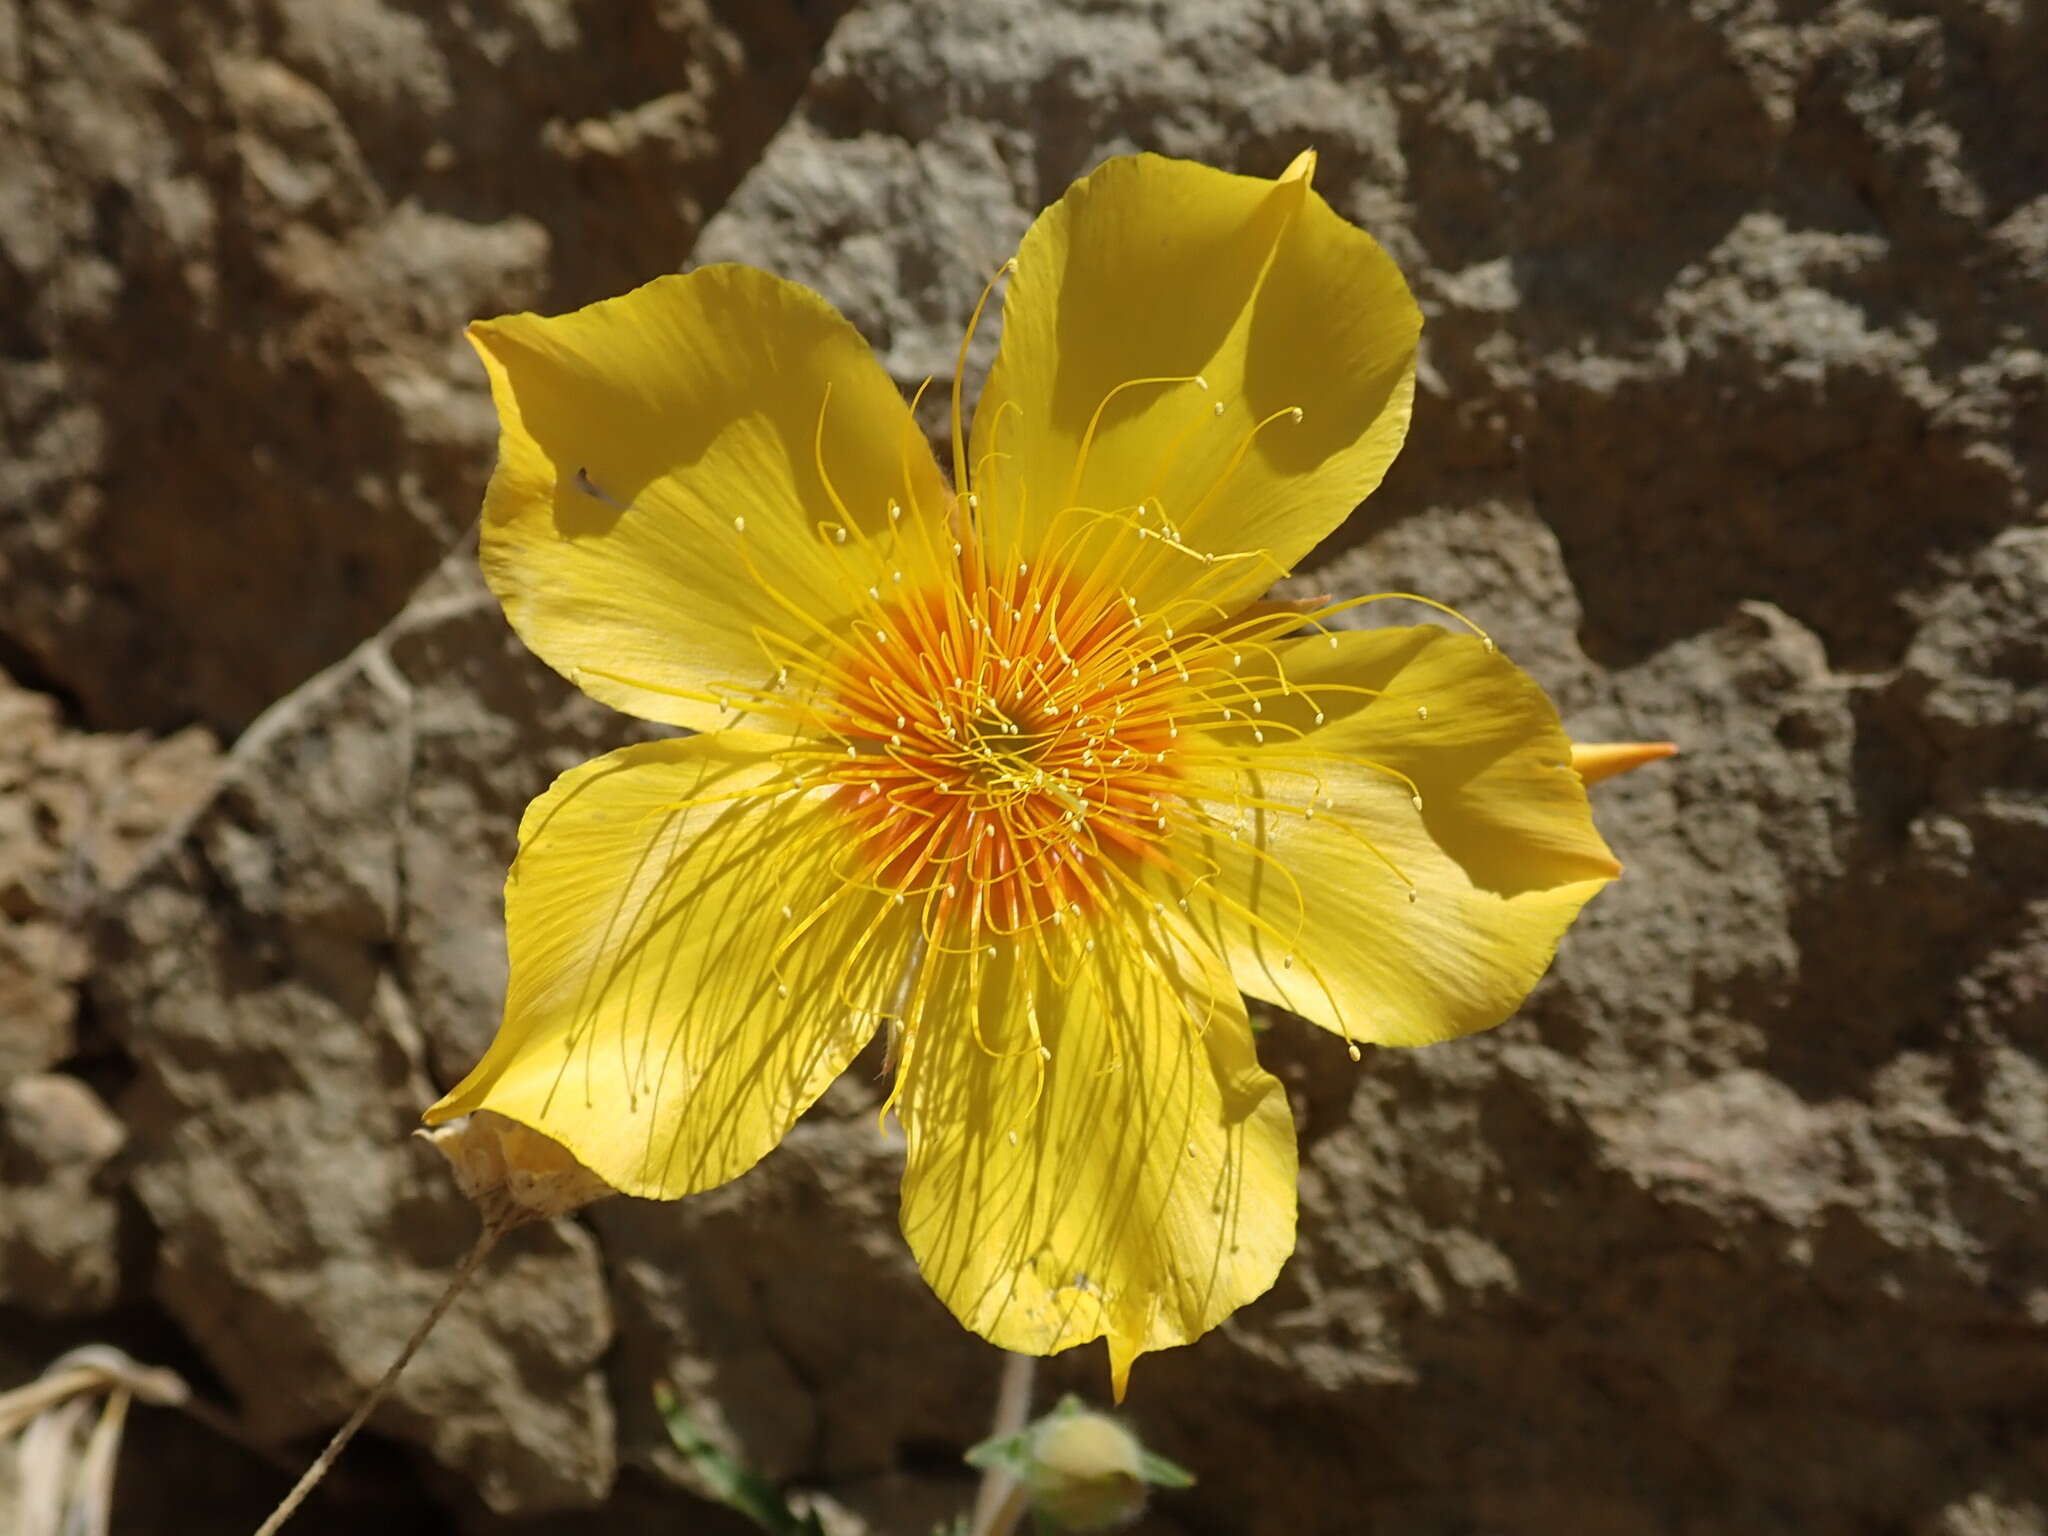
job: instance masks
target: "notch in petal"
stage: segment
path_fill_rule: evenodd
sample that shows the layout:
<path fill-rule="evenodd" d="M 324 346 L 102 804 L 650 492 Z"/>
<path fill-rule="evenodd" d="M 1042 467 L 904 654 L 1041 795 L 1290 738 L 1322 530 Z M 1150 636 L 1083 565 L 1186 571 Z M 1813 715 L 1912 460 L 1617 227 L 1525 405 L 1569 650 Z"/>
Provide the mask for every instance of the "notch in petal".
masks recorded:
<path fill-rule="evenodd" d="M 1059 949 L 1018 946 L 1014 957 L 936 956 L 929 1029 L 907 1059 L 901 1110 L 909 1144 L 903 1194 L 903 1229 L 927 1281 L 965 1325 L 1006 1349 L 1045 1355 L 1106 1335 L 1118 1399 L 1137 1354 L 1190 1342 L 1269 1287 L 1293 1245 L 1296 1161 L 1293 1120 L 1281 1085 L 1257 1064 L 1241 998 L 1217 964 L 1131 899 L 1063 931 Z"/>
<path fill-rule="evenodd" d="M 1083 566 L 1112 562 L 1121 585 L 1150 611 L 1184 599 L 1209 618 L 1237 611 L 1328 534 L 1376 487 L 1406 436 L 1420 314 L 1397 267 L 1371 236 L 1342 219 L 1312 187 L 1306 156 L 1273 182 L 1147 154 L 1109 161 L 1069 190 L 1026 234 L 1004 302 L 1002 345 L 974 421 L 973 462 L 983 521 L 997 541 L 1070 546 Z M 1134 526 L 1168 537 L 1135 538 Z"/>

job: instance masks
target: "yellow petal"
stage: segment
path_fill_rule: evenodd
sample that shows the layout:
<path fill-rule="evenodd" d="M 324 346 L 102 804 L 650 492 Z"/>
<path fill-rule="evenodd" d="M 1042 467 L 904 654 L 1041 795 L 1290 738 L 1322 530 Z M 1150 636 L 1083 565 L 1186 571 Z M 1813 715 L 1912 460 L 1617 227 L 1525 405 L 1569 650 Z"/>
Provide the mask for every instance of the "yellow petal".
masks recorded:
<path fill-rule="evenodd" d="M 1122 913 L 1088 922 L 1093 950 L 1069 923 L 1059 955 L 938 956 L 926 1024 L 907 1050 L 901 1111 L 909 1144 L 903 1194 L 903 1229 L 927 1281 L 966 1326 L 1006 1349 L 1043 1355 L 1107 1335 L 1118 1397 L 1136 1354 L 1192 1341 L 1270 1285 L 1293 1245 L 1296 1165 L 1293 1123 L 1282 1087 L 1257 1065 L 1242 1002 L 1219 966 L 1153 918 Z"/>
<path fill-rule="evenodd" d="M 1030 228 L 1005 300 L 1000 351 L 975 417 L 972 458 L 982 520 L 999 545 L 1065 549 L 1077 569 L 1105 568 L 1145 611 L 1211 617 L 1241 608 L 1332 530 L 1376 487 L 1407 432 L 1420 315 L 1398 270 L 1373 238 L 1341 219 L 1311 186 L 1309 156 L 1273 182 L 1146 154 L 1109 162 L 1073 187 Z M 1137 537 L 1140 526 L 1168 538 Z"/>
<path fill-rule="evenodd" d="M 1423 1044 L 1490 1027 L 1511 1014 L 1546 969 L 1559 939 L 1585 901 L 1621 871 L 1596 830 L 1554 709 L 1535 682 L 1476 638 L 1426 626 L 1317 637 L 1284 646 L 1264 684 L 1261 748 L 1238 726 L 1221 735 L 1235 746 L 1199 762 L 1203 824 L 1176 849 L 1181 879 L 1205 877 L 1195 900 L 1198 923 L 1222 950 L 1240 987 L 1356 1040 L 1391 1045 Z M 1293 692 L 1277 692 L 1279 670 Z"/>
<path fill-rule="evenodd" d="M 842 629 L 873 587 L 931 570 L 930 528 L 942 517 L 947 491 L 897 389 L 850 325 L 810 290 L 746 267 L 720 266 L 656 280 L 626 295 L 556 318 L 517 314 L 471 326 L 501 419 L 500 459 L 485 501 L 481 562 L 513 625 L 535 653 L 595 697 L 638 716 L 701 729 L 718 725 L 720 685 L 763 686 L 798 647 Z M 892 500 L 931 515 L 902 521 L 921 536 L 903 538 L 887 511 Z"/>
<path fill-rule="evenodd" d="M 528 808 L 505 899 L 511 971 L 503 1024 L 480 1065 L 426 1115 L 430 1124 L 488 1108 L 559 1142 L 575 1159 L 622 1193 L 673 1199 L 733 1178 L 763 1156 L 871 1036 L 898 983 L 910 940 L 880 897 L 841 878 L 845 826 L 830 803 L 782 794 L 772 741 L 731 733 L 629 747 L 570 770 Z"/>
<path fill-rule="evenodd" d="M 1667 759 L 1677 754 L 1678 746 L 1671 742 L 1585 743 L 1574 742 L 1571 749 L 1572 766 L 1583 782 L 1589 786 L 1631 771 L 1652 762 Z"/>

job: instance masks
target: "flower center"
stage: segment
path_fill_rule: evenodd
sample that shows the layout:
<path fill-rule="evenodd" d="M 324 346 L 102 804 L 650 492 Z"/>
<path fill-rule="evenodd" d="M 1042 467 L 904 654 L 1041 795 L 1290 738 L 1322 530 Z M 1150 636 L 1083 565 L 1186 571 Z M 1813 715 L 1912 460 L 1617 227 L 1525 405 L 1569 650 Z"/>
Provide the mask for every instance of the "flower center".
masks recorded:
<path fill-rule="evenodd" d="M 1195 705 L 1169 643 L 1069 573 L 1018 566 L 997 573 L 969 558 L 957 581 L 892 602 L 851 641 L 836 673 L 843 681 L 829 714 L 847 752 L 830 774 L 856 835 L 867 879 L 902 900 L 920 899 L 934 942 L 970 942 L 981 931 L 1012 936 L 1097 904 L 1131 860 L 1147 857 L 1167 827 L 1167 800 L 1176 795 L 1178 720 Z"/>

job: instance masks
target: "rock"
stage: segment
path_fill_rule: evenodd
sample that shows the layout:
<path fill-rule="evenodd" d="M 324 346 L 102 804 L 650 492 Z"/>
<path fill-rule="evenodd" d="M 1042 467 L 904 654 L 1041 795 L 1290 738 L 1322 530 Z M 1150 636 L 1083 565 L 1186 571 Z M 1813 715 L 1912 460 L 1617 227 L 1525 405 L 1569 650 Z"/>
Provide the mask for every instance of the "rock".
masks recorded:
<path fill-rule="evenodd" d="M 877 1124 L 871 1062 L 859 1068 L 755 1170 L 728 1186 L 673 1206 L 619 1199 L 594 1212 L 617 1300 L 623 1346 L 614 1374 L 623 1437 L 644 1464 L 698 1487 L 671 1449 L 651 1407 L 655 1382 L 669 1381 L 700 1431 L 766 1477 L 859 1499 L 898 1467 L 909 1446 L 942 1445 L 985 1421 L 993 1408 L 993 1352 L 959 1328 L 923 1284 L 895 1227 L 895 1191 L 902 1169 L 901 1133 L 885 1136 Z M 972 1492 L 968 1477 L 957 1470 L 950 1481 Z"/>
<path fill-rule="evenodd" d="M 504 635 L 474 622 L 484 605 L 472 575 L 468 592 L 424 600 L 379 637 L 269 710 L 236 744 L 216 794 L 178 843 L 135 879 L 104 925 L 93 991 L 102 1018 L 139 1069 L 121 1109 L 136 1138 L 134 1185 L 159 1235 L 157 1295 L 240 1397 L 248 1419 L 270 1441 L 308 1436 L 345 1416 L 441 1290 L 479 1224 L 437 1157 L 409 1135 L 440 1077 L 426 1033 L 455 995 L 489 995 L 502 964 L 472 979 L 422 935 L 446 927 L 492 932 L 496 900 L 458 907 L 428 873 L 422 892 L 412 887 L 412 851 L 450 842 L 500 871 L 510 827 L 458 819 L 457 778 L 516 781 L 528 795 L 547 782 L 552 710 L 591 737 L 612 718 L 543 673 L 530 672 L 502 699 L 470 693 L 474 644 L 502 656 Z M 593 1242 L 579 1227 L 554 1222 L 509 1237 L 431 1338 L 373 1424 L 427 1449 L 497 1511 L 529 1513 L 594 1504 L 613 1477 L 611 1414 L 597 1362 L 611 1339 L 611 1316 Z M 431 745 L 439 731 L 466 742 L 459 771 Z M 414 952 L 437 954 L 437 968 L 409 974 Z M 408 676 L 415 647 L 435 666 Z M 497 714 L 508 698 L 528 713 Z"/>
<path fill-rule="evenodd" d="M 812 283 L 856 320 L 905 387 L 948 373 L 969 308 L 1038 208 L 1106 154 L 1146 147 L 1271 175 L 1313 143 L 1319 188 L 1399 258 L 1428 316 L 1412 439 L 1380 494 L 1295 578 L 1297 590 L 1418 591 L 1458 606 L 1547 684 L 1582 738 L 1674 737 L 1684 755 L 1597 792 L 1628 876 L 1594 904 L 1521 1017 L 1487 1037 L 1359 1064 L 1296 1020 L 1264 1018 L 1259 1049 L 1292 1093 L 1303 1144 L 1301 1247 L 1272 1293 L 1202 1343 L 1141 1362 L 1128 1406 L 1145 1439 L 1201 1477 L 1148 1517 L 1158 1531 L 2047 1533 L 2048 863 L 2047 204 L 2027 124 L 2048 120 L 2048 27 L 2011 0 L 1717 6 L 1190 0 L 1185 5 L 867 0 L 813 60 L 834 6 L 680 4 L 630 26 L 576 0 L 540 0 L 489 18 L 390 3 L 233 0 L 199 15 L 153 5 L 0 9 L 0 494 L 1 652 L 37 693 L 0 693 L 0 982 L 29 1026 L 0 1044 L 0 1084 L 78 1049 L 72 989 L 90 966 L 86 1036 L 117 1041 L 135 1075 L 117 1105 L 156 1250 L 156 1299 L 269 1437 L 309 1436 L 341 1416 L 446 1279 L 475 1222 L 409 1129 L 489 1039 L 504 982 L 497 896 L 521 807 L 556 771 L 639 734 L 526 657 L 460 556 L 406 597 L 476 507 L 491 423 L 455 332 L 489 307 L 568 307 L 689 260 L 743 259 Z M 956 1454 L 983 1434 L 998 1365 L 922 1288 L 893 1224 L 900 1153 L 877 1129 L 870 1059 L 754 1174 L 678 1207 L 611 1201 L 511 1242 L 406 1377 L 361 1454 L 424 1449 L 440 1528 L 638 1529 L 681 1507 L 687 1479 L 649 1407 L 665 1376 L 716 1441 L 860 1530 L 919 1529 L 972 1494 Z M 283 696 L 236 744 L 226 779 L 165 849 L 95 843 L 108 786 L 144 780 L 142 751 L 76 725 L 242 724 Z M 1099 1352 L 1046 1366 L 1040 1388 L 1103 1394 Z M 120 884 L 90 954 L 78 926 Z"/>
<path fill-rule="evenodd" d="M 1637 8 L 1321 7 L 1298 0 L 1114 9 L 876 0 L 840 28 L 801 108 L 699 243 L 697 258 L 745 258 L 811 282 L 856 319 L 902 384 L 949 372 L 963 317 L 1036 208 L 1105 154 L 1146 147 L 1271 175 L 1313 143 L 1319 188 L 1402 260 L 1428 315 L 1415 432 L 1384 489 L 1298 580 L 1303 590 L 1417 590 L 1459 605 L 1552 688 L 1580 736 L 1674 736 L 1680 760 L 1601 789 L 1602 819 L 1631 872 L 1594 906 L 1522 1018 L 1490 1037 L 1351 1067 L 1334 1043 L 1277 1020 L 1261 1051 L 1293 1086 L 1304 1138 L 1303 1245 L 1274 1292 L 1209 1341 L 1140 1365 L 1131 1404 L 1163 1449 L 1201 1474 L 1190 1523 L 1240 1531 L 2039 1529 L 2048 1471 L 2028 1422 L 2044 1366 L 2037 1204 L 2048 1191 L 2041 1086 L 2046 875 L 2038 615 L 2048 593 L 2038 540 L 2048 248 L 2032 238 L 2039 191 L 2002 123 L 2047 109 L 2048 33 L 2013 7 L 1949 3 L 1909 20 L 1866 7 Z M 782 1386 L 735 1383 L 723 1421 L 783 1467 Z M 804 1435 L 888 1438 L 871 1401 L 855 1426 L 825 1411 Z"/>
<path fill-rule="evenodd" d="M 47 1316 L 105 1311 L 117 1297 L 120 1276 L 119 1211 L 109 1173 L 127 1134 L 120 1122 L 85 1084 L 60 1073 L 20 1076 L 0 1090 L 0 1302 Z"/>
<path fill-rule="evenodd" d="M 89 961 L 81 923 L 99 897 L 125 880 L 150 844 L 206 797 L 219 750 L 210 733 L 193 727 L 157 741 L 141 734 L 89 734 L 68 728 L 53 697 L 19 686 L 0 673 L 0 1022 L 0 1086 L 19 1074 L 39 1072 L 70 1057 L 76 1049 L 76 990 Z"/>
<path fill-rule="evenodd" d="M 226 0 L 203 10 L 111 0 L 55 7 L 10 3 L 0 13 L 0 491 L 11 513 L 0 533 L 1 641 L 28 654 L 95 727 L 169 726 L 199 719 L 229 731 L 380 627 L 474 515 L 494 433 L 482 378 L 459 333 L 478 314 L 586 302 L 673 266 L 789 107 L 842 0 L 699 0 L 627 13 L 595 0 L 548 0 L 472 13 L 373 0 Z"/>
<path fill-rule="evenodd" d="M 67 1058 L 74 1048 L 75 982 L 83 972 L 82 949 L 65 930 L 49 924 L 0 925 L 0 1018 L 6 1019 L 6 1033 L 0 1036 L 0 1083 L 22 1074 L 37 1073 Z"/>

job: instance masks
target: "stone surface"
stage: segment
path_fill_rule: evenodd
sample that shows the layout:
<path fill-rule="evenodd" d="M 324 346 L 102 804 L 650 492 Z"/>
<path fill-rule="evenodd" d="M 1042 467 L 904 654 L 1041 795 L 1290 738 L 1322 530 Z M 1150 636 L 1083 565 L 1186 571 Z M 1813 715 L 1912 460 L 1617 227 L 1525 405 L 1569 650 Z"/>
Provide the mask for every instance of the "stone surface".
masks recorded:
<path fill-rule="evenodd" d="M 42 1315 L 102 1312 L 116 1300 L 120 1280 L 119 1211 L 112 1192 L 111 1166 L 126 1138 L 122 1124 L 85 1084 L 63 1074 L 35 1074 L 17 1078 L 0 1090 L 0 1297 Z"/>
<path fill-rule="evenodd" d="M 0 1081 L 93 1051 L 124 1127 L 155 1280 L 124 1317 L 200 1354 L 266 1437 L 308 1435 L 342 1415 L 446 1278 L 474 1222 L 409 1126 L 489 1038 L 504 978 L 496 899 L 520 807 L 558 770 L 637 734 L 526 658 L 459 555 L 407 603 L 404 594 L 474 507 L 490 426 L 453 334 L 473 308 L 575 302 L 689 259 L 746 259 L 812 282 L 856 319 L 905 387 L 949 371 L 965 315 L 1036 209 L 1107 153 L 1147 147 L 1268 174 L 1313 143 L 1321 191 L 1389 244 L 1429 317 L 1414 434 L 1382 493 L 1297 579 L 1301 590 L 1419 591 L 1460 607 L 1551 688 L 1581 737 L 1673 736 L 1684 755 L 1599 790 L 1602 820 L 1630 875 L 1595 904 L 1523 1015 L 1489 1037 L 1351 1064 L 1337 1043 L 1276 1017 L 1260 1049 L 1289 1085 L 1303 1137 L 1302 1244 L 1273 1293 L 1202 1344 L 1140 1363 L 1129 1407 L 1145 1436 L 1202 1477 L 1146 1518 L 1154 1532 L 2048 1534 L 2048 457 L 2048 14 L 2007 0 L 1791 0 L 1123 1 L 869 0 L 837 27 L 795 113 L 765 147 L 830 16 L 816 7 L 667 6 L 640 33 L 597 43 L 596 7 L 525 4 L 494 32 L 459 9 L 248 3 L 246 10 L 0 6 L 2 187 L 32 211 L 0 231 L 2 657 L 80 720 L 240 723 L 381 623 L 384 631 L 256 721 L 202 812 L 109 904 L 60 857 L 13 741 L 80 737 L 39 694 L 0 736 L 0 981 L 40 1032 L 0 1033 Z M 676 1208 L 613 1201 L 512 1242 L 417 1363 L 361 1453 L 440 1528 L 581 1532 L 701 1518 L 649 1406 L 655 1379 L 675 1381 L 711 1436 L 775 1478 L 822 1492 L 845 1530 L 918 1531 L 972 1492 L 956 1460 L 987 1422 L 995 1364 L 924 1291 L 892 1226 L 901 1150 L 878 1129 L 871 1058 L 753 1175 Z M 1098 1351 L 1051 1363 L 1040 1387 L 1104 1394 Z M 753 100 L 728 52 L 715 34 L 776 62 Z M 0 1367 L 35 1365 L 0 1308 Z M 694 243 L 703 213 L 759 149 L 758 162 Z M 99 784 L 141 777 L 133 743 Z M 107 911 L 90 953 L 78 915 Z"/>
<path fill-rule="evenodd" d="M 0 7 L 0 576 L 0 645 L 21 652 L 97 726 L 165 726 L 199 718 L 230 730 L 379 627 L 474 514 L 494 432 L 480 374 L 459 333 L 478 314 L 587 302 L 673 265 L 789 107 L 839 0 L 686 0 L 624 8 L 595 0 L 452 8 L 432 0 L 228 0 L 195 7 L 169 0 L 9 1 Z"/>
<path fill-rule="evenodd" d="M 511 825 L 456 819 L 430 747 L 437 731 L 501 749 L 481 758 L 530 796 L 548 777 L 549 733 L 586 743 L 600 711 L 546 676 L 528 675 L 512 695 L 530 706 L 517 720 L 496 715 L 457 662 L 466 644 L 483 644 L 504 668 L 512 643 L 477 590 L 432 590 L 382 634 L 262 716 L 235 746 L 217 793 L 180 842 L 133 882 L 104 925 L 93 991 L 102 1020 L 138 1067 L 122 1111 L 134 1135 L 134 1188 L 158 1233 L 156 1295 L 235 1391 L 255 1432 L 270 1442 L 308 1435 L 343 1418 L 448 1281 L 479 1224 L 431 1148 L 409 1136 L 438 1076 L 413 997 L 429 995 L 446 977 L 410 977 L 411 850 L 452 841 L 502 871 Z M 611 1312 L 591 1237 L 573 1225 L 548 1224 L 509 1236 L 435 1332 L 373 1423 L 429 1450 L 497 1511 L 529 1513 L 598 1502 L 613 1478 L 612 1417 L 597 1362 L 612 1338 Z M 490 904 L 457 911 L 438 900 L 429 922 L 490 928 Z M 425 654 L 434 665 L 410 676 L 406 658 Z"/>
<path fill-rule="evenodd" d="M 219 748 L 207 732 L 192 728 L 158 741 L 141 734 L 88 734 L 66 728 L 55 700 L 19 686 L 0 672 L 0 1023 L 0 1086 L 18 1074 L 38 1072 L 71 1056 L 76 1046 L 76 988 L 89 961 L 81 923 L 99 899 L 125 879 L 154 839 L 199 803 L 209 791 Z"/>
<path fill-rule="evenodd" d="M 1685 756 L 1600 791 L 1603 820 L 1631 875 L 1597 903 L 1523 1017 L 1489 1038 L 1350 1066 L 1335 1044 L 1281 1020 L 1261 1048 L 1293 1086 L 1304 1132 L 1303 1245 L 1274 1292 L 1211 1342 L 1140 1364 L 1133 1410 L 1204 1482 L 1152 1518 L 1202 1532 L 2048 1530 L 2048 1353 L 2039 1208 L 2048 1186 L 2043 718 L 2048 299 L 2038 146 L 2019 126 L 2048 117 L 2048 25 L 2036 9 L 1955 3 L 1909 17 L 1875 6 L 1403 5 L 949 6 L 903 0 L 864 7 L 840 29 L 801 110 L 698 247 L 800 274 L 853 314 L 903 384 L 949 371 L 961 319 L 1036 207 L 1105 153 L 1147 147 L 1270 175 L 1313 143 L 1320 189 L 1400 258 L 1428 314 L 1415 432 L 1379 497 L 1300 578 L 1304 590 L 1417 590 L 1460 606 L 1552 688 L 1579 736 L 1674 736 Z"/>

